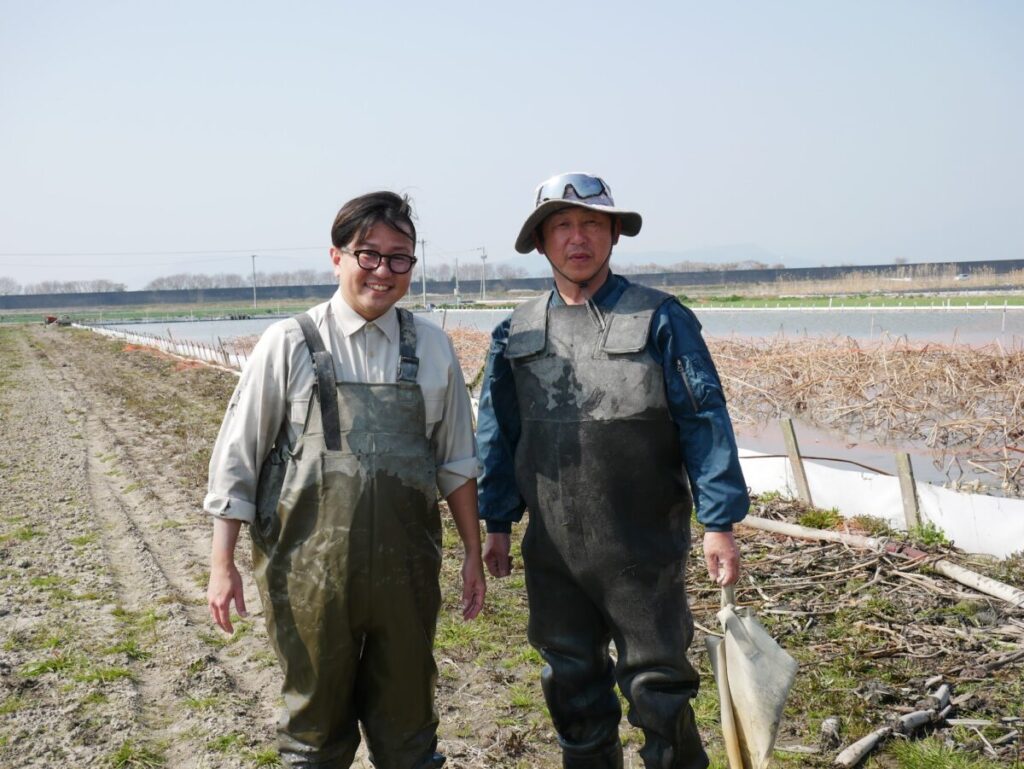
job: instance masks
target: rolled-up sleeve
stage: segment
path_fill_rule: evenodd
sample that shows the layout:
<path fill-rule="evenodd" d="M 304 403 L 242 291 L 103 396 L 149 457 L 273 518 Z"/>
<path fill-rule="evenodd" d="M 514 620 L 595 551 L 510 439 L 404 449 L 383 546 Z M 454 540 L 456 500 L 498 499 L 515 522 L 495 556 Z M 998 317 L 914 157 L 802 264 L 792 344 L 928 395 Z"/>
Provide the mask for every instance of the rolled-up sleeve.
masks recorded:
<path fill-rule="evenodd" d="M 264 460 L 272 448 L 287 415 L 287 394 L 290 365 L 287 332 L 282 322 L 267 330 L 254 348 L 231 398 L 212 452 L 209 469 L 208 491 L 203 504 L 204 510 L 217 517 L 241 520 L 250 524 L 254 519 L 258 473 Z"/>
<path fill-rule="evenodd" d="M 469 481 L 476 478 L 478 464 L 473 425 L 472 407 L 460 365 L 450 340 L 445 336 L 450 362 L 445 396 L 443 417 L 436 426 L 433 437 L 438 489 L 445 498 Z"/>
<path fill-rule="evenodd" d="M 700 332 L 700 324 L 692 312 L 675 300 L 661 305 L 654 319 L 653 354 L 660 357 L 664 372 L 669 409 L 678 431 L 687 472 L 692 489 L 698 520 L 710 531 L 730 531 L 733 524 L 743 519 L 749 510 L 749 496 L 740 465 L 735 438 L 720 380 L 710 354 Z"/>

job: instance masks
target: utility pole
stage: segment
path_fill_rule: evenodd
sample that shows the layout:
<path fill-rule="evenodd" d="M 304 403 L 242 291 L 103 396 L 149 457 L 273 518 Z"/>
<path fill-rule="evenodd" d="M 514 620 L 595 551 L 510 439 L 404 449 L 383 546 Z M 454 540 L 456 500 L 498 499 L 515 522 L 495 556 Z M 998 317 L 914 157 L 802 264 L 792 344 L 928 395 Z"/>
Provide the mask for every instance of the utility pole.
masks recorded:
<path fill-rule="evenodd" d="M 425 249 L 426 243 L 425 239 L 420 239 L 421 249 L 421 270 L 422 292 L 422 299 L 424 310 L 428 310 L 427 302 L 426 279 L 426 262 Z"/>
<path fill-rule="evenodd" d="M 255 263 L 256 255 L 251 255 L 252 263 L 252 277 L 253 299 L 253 305 L 254 311 L 257 306 L 256 283 L 256 276 Z"/>
<path fill-rule="evenodd" d="M 454 267 L 454 294 L 456 309 L 458 309 L 460 304 L 459 291 L 458 264 L 458 259 L 456 256 Z M 1004 320 L 1005 318 L 1005 307 L 1004 309 Z"/>
<path fill-rule="evenodd" d="M 480 247 L 482 264 L 481 285 L 481 303 L 486 302 L 486 262 L 487 256 L 485 247 Z"/>

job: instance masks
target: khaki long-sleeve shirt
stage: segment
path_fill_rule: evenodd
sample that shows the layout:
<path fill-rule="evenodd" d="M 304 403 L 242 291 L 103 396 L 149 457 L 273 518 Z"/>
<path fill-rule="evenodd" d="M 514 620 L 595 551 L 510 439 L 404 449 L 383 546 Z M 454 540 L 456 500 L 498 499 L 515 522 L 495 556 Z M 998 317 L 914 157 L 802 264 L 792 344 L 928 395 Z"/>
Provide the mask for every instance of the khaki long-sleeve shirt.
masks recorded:
<path fill-rule="evenodd" d="M 291 446 L 302 431 L 315 378 L 309 352 L 297 323 L 289 320 L 277 323 L 268 328 L 255 347 L 231 399 L 210 459 L 208 491 L 203 508 L 212 515 L 253 522 L 258 472 L 284 423 Z M 439 327 L 415 317 L 419 366 L 417 380 L 423 393 L 426 415 L 425 431 L 434 451 L 438 489 L 445 498 L 478 474 L 471 406 L 462 373 L 450 340 Z M 338 291 L 328 302 L 315 306 L 309 312 L 334 360 L 337 380 L 387 384 L 396 381 L 399 358 L 399 326 L 395 308 L 373 321 L 366 321 L 346 304 Z"/>

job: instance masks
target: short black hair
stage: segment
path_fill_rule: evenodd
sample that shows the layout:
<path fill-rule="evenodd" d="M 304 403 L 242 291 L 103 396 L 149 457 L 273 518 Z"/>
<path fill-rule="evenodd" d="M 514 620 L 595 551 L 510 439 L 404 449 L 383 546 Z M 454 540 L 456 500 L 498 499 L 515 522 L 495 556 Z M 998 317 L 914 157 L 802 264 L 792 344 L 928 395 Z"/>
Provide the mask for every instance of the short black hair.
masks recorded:
<path fill-rule="evenodd" d="M 416 229 L 413 221 L 414 215 L 411 199 L 406 195 L 399 195 L 390 191 L 378 191 L 354 198 L 343 205 L 337 214 L 331 229 L 332 244 L 337 248 L 343 248 L 357 239 L 364 237 L 375 224 L 383 223 L 395 230 L 408 236 L 415 246 L 416 238 Z"/>

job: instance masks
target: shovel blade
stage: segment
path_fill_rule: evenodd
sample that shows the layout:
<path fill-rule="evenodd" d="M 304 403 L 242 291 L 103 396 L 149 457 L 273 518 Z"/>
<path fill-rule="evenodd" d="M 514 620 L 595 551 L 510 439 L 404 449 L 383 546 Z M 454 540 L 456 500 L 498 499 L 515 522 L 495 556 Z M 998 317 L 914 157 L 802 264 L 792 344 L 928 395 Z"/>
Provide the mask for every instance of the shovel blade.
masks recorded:
<path fill-rule="evenodd" d="M 726 606 L 718 615 L 725 632 L 717 651 L 722 658 L 718 664 L 728 672 L 724 677 L 727 681 L 735 726 L 743 762 L 742 769 L 767 769 L 787 697 L 796 675 L 797 663 L 777 644 L 748 610 Z"/>

